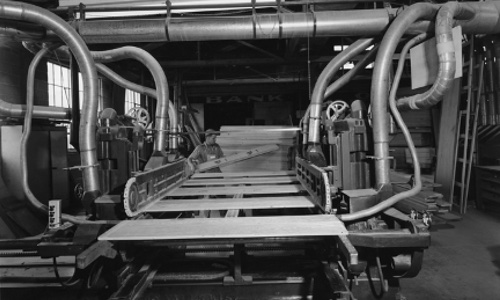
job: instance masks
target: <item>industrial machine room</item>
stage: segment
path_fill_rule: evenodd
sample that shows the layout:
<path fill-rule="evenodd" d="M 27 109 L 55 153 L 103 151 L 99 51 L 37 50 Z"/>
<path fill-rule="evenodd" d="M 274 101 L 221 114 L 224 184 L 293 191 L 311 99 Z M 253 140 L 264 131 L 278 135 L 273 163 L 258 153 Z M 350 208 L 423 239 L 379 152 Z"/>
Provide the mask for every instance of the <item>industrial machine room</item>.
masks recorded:
<path fill-rule="evenodd" d="M 164 300 L 361 299 L 427 300 L 432 299 L 500 299 L 500 101 L 500 1 L 235 0 L 28 0 L 0 2 L 0 299 Z"/>

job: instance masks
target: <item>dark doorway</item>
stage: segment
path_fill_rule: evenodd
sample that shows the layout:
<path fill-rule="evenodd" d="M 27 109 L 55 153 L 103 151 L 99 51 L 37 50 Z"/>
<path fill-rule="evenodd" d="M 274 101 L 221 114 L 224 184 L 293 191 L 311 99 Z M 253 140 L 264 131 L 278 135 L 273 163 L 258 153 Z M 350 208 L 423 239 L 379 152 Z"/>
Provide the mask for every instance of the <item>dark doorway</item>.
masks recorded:
<path fill-rule="evenodd" d="M 222 104 L 205 104 L 205 129 L 211 128 L 215 130 L 219 130 L 221 126 L 226 125 L 246 125 L 247 119 L 253 118 L 253 103 L 226 103 Z"/>

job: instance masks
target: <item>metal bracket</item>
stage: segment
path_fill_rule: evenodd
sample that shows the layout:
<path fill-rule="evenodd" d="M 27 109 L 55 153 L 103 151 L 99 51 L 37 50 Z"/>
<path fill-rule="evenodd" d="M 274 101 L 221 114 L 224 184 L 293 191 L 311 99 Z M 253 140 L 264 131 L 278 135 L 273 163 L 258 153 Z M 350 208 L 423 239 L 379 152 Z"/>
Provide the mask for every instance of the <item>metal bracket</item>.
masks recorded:
<path fill-rule="evenodd" d="M 242 259 L 245 254 L 245 244 L 234 244 L 234 268 L 233 273 L 234 271 L 233 277 L 224 277 L 224 285 L 248 285 L 252 284 L 253 280 L 252 276 L 246 276 L 242 275 L 242 269 L 241 267 L 242 263 Z"/>

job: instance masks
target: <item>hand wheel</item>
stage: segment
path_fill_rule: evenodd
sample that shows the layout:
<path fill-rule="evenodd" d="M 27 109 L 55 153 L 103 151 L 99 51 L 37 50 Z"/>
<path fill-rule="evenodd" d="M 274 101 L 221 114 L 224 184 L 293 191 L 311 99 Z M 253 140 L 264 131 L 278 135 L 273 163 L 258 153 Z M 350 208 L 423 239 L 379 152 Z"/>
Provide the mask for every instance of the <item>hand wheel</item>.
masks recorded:
<path fill-rule="evenodd" d="M 134 120 L 132 121 L 134 125 L 138 125 L 144 129 L 146 129 L 146 128 L 150 122 L 150 116 L 147 110 L 141 107 L 134 107 L 127 112 L 127 115 L 133 118 Z"/>
<path fill-rule="evenodd" d="M 335 100 L 337 101 L 333 101 L 327 108 L 326 111 L 326 115 L 328 119 L 328 120 L 335 121 L 349 106 L 347 103 L 341 100 Z"/>

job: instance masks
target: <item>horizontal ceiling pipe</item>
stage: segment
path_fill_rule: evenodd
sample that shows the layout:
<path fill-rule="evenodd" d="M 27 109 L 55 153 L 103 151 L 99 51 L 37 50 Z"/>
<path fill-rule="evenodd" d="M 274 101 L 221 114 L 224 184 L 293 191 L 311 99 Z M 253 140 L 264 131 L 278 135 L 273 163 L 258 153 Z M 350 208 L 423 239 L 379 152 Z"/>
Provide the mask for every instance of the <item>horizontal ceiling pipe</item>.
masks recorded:
<path fill-rule="evenodd" d="M 175 10 L 198 9 L 220 9 L 243 8 L 253 7 L 257 8 L 298 6 L 308 5 L 335 4 L 349 4 L 347 3 L 357 4 L 364 2 L 372 3 L 386 1 L 384 0 L 318 0 L 296 1 L 283 1 L 279 2 L 275 0 L 255 1 L 253 4 L 251 0 L 244 2 L 236 1 L 232 3 L 228 3 L 227 1 L 194 1 L 190 3 L 188 2 L 175 2 L 170 4 L 170 9 Z M 94 6 L 89 4 L 82 10 L 86 12 L 97 12 L 136 11 L 146 11 L 157 10 L 164 11 L 168 8 L 164 5 L 150 6 L 123 6 L 96 4 L 99 6 Z M 65 13 L 70 6 L 65 6 L 53 10 L 56 12 Z M 80 6 L 73 6 L 74 9 L 80 9 Z"/>
<path fill-rule="evenodd" d="M 257 39 L 270 39 L 303 37 L 342 36 L 351 36 L 378 35 L 384 32 L 391 19 L 396 13 L 396 9 L 325 11 L 310 13 L 261 14 L 242 16 L 206 17 L 187 18 L 183 17 L 177 18 L 146 20 L 135 19 L 125 20 L 74 21 L 74 26 L 87 43 L 120 43 L 174 41 L 240 40 Z"/>
<path fill-rule="evenodd" d="M 101 195 L 99 173 L 99 165 L 97 160 L 95 130 L 95 125 L 97 121 L 98 89 L 97 73 L 91 56 L 86 44 L 71 26 L 55 14 L 36 6 L 27 3 L 6 1 L 0 1 L 0 19 L 13 20 L 34 23 L 52 31 L 57 36 L 68 46 L 74 55 L 82 74 L 84 94 L 82 116 L 82 121 L 80 127 L 80 148 L 81 164 L 84 190 L 85 192 L 83 201 L 88 204 L 92 203 L 97 197 Z"/>
<path fill-rule="evenodd" d="M 391 9 L 353 10 L 276 14 L 260 14 L 244 16 L 212 16 L 191 18 L 187 17 L 175 17 L 159 19 L 96 20 L 92 21 L 74 21 L 73 25 L 87 43 L 122 43 L 145 42 L 178 41 L 240 40 L 308 37 L 310 38 L 326 36 L 376 36 L 384 33 L 391 21 L 408 8 L 399 10 Z M 488 2 L 473 2 L 462 4 L 468 6 L 476 12 L 476 16 L 470 20 L 455 20 L 454 26 L 461 25 L 464 33 L 478 33 L 487 34 L 497 32 L 500 24 L 497 12 L 500 4 L 497 0 Z M 409 25 L 407 32 L 414 34 L 433 30 L 432 22 L 426 20 Z"/>

